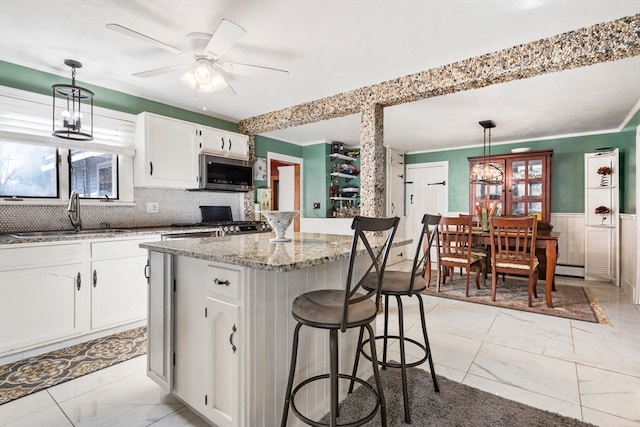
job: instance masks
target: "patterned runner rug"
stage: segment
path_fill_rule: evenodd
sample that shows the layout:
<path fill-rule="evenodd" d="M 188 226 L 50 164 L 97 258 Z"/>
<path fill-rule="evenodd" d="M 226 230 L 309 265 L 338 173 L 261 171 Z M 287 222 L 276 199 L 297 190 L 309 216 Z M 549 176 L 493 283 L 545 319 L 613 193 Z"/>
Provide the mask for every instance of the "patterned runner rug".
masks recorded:
<path fill-rule="evenodd" d="M 484 286 L 481 278 L 480 283 L 481 290 L 475 287 L 474 273 L 470 274 L 469 297 L 465 297 L 465 291 L 466 275 L 461 276 L 456 272 L 453 278 L 449 278 L 445 284 L 441 285 L 440 292 L 436 292 L 436 281 L 435 272 L 432 276 L 430 285 L 424 293 L 433 296 L 489 305 L 584 321 L 607 324 L 608 320 L 601 310 L 597 300 L 589 288 L 580 286 L 556 285 L 557 290 L 552 293 L 552 297 L 554 308 L 548 308 L 545 299 L 545 281 L 539 281 L 537 288 L 538 298 L 533 297 L 533 307 L 528 307 L 528 281 L 507 275 L 505 283 L 500 276 L 497 283 L 496 302 L 491 302 L 491 281 L 489 276 Z"/>
<path fill-rule="evenodd" d="M 112 335 L 29 358 L 13 363 L 0 366 L 0 405 L 24 396 L 130 359 L 134 357 L 146 354 L 146 327 L 141 327 Z"/>

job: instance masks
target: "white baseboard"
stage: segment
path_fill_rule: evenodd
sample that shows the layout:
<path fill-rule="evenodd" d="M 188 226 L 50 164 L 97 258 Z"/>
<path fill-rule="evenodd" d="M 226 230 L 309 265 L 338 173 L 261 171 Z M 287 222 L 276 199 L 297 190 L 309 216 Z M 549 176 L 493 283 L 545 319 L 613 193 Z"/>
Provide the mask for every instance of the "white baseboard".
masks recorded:
<path fill-rule="evenodd" d="M 556 265 L 556 274 L 559 275 L 577 277 L 584 277 L 585 273 L 584 272 L 584 266 L 574 266 L 560 265 Z"/>

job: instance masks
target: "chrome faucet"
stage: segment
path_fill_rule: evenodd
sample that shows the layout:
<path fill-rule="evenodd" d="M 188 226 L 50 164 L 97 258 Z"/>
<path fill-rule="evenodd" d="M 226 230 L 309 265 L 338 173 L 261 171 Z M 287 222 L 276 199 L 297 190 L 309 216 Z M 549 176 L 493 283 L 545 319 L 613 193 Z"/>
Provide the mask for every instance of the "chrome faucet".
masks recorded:
<path fill-rule="evenodd" d="M 80 208 L 79 195 L 76 190 L 73 190 L 70 195 L 69 205 L 67 211 L 69 212 L 68 216 L 75 231 L 79 232 L 81 228 L 81 223 Z"/>

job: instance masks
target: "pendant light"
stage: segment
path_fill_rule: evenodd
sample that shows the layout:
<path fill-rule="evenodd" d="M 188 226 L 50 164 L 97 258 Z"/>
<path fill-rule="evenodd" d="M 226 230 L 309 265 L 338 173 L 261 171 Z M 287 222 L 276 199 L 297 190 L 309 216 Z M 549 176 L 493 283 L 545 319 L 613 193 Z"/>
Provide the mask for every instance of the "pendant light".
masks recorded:
<path fill-rule="evenodd" d="M 72 77 L 71 84 L 56 84 L 52 86 L 53 94 L 53 130 L 52 135 L 60 138 L 76 140 L 82 140 L 89 141 L 93 140 L 93 103 L 94 93 L 91 91 L 75 84 L 76 69 L 82 67 L 82 64 L 77 61 L 68 59 L 63 62 L 72 69 Z"/>
<path fill-rule="evenodd" d="M 471 168 L 470 173 L 470 182 L 482 183 L 499 184 L 503 182 L 503 171 L 494 163 L 490 161 L 491 153 L 491 129 L 497 126 L 495 124 L 492 120 L 479 121 L 479 123 L 484 129 L 483 154 L 482 162 L 475 163 Z M 489 161 L 487 161 L 487 157 L 489 157 Z"/>

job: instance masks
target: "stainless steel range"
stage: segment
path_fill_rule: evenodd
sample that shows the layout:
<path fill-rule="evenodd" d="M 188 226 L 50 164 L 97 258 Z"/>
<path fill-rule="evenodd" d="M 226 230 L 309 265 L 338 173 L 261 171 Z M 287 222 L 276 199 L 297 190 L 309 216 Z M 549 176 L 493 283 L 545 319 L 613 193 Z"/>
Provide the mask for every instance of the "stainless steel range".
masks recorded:
<path fill-rule="evenodd" d="M 207 237 L 214 237 L 219 236 L 270 232 L 272 230 L 268 223 L 259 221 L 233 221 L 231 206 L 200 206 L 202 221 L 194 224 L 174 224 L 175 226 L 186 227 L 184 232 L 169 233 L 162 236 L 163 240 L 182 238 Z M 211 230 L 202 230 L 189 232 L 188 228 L 197 228 L 211 227 Z"/>

